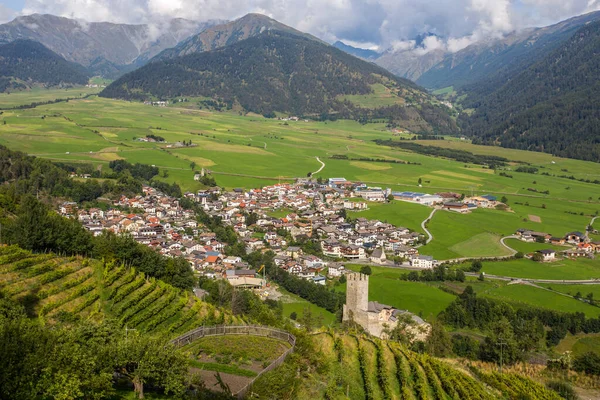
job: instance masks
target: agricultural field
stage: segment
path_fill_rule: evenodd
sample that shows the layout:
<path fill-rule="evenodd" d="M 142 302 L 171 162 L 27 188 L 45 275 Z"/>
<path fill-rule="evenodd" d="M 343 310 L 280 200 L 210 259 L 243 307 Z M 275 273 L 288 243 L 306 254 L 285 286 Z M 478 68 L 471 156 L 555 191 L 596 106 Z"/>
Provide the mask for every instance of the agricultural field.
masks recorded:
<path fill-rule="evenodd" d="M 478 290 L 477 293 L 480 296 L 501 300 L 517 307 L 520 305 L 529 305 L 541 308 L 546 308 L 569 313 L 580 312 L 584 313 L 587 317 L 594 318 L 600 316 L 600 307 L 596 307 L 575 299 L 556 293 L 529 285 L 519 284 L 502 284 L 495 285 L 495 287 L 488 287 L 483 290 Z"/>
<path fill-rule="evenodd" d="M 163 332 L 173 336 L 183 333 L 204 324 L 231 323 L 241 322 L 238 318 L 222 313 L 209 304 L 202 302 L 195 297 L 153 278 L 148 278 L 132 269 L 116 265 L 104 264 L 99 261 L 78 257 L 65 258 L 50 254 L 33 254 L 14 246 L 0 248 L 0 290 L 4 295 L 16 300 L 24 305 L 30 315 L 36 315 L 50 322 L 80 317 L 96 320 L 107 318 L 115 318 L 121 326 L 144 332 Z"/>
<path fill-rule="evenodd" d="M 199 373 L 205 383 L 211 386 L 217 383 L 216 375 L 217 371 L 223 380 L 233 392 L 237 392 L 288 349 L 290 345 L 286 342 L 271 338 L 243 335 L 228 335 L 226 336 L 214 336 L 201 338 L 183 347 L 182 350 L 188 354 L 191 370 Z"/>
<path fill-rule="evenodd" d="M 352 335 L 335 335 L 327 333 L 312 335 L 312 341 L 318 353 L 318 357 L 328 366 L 311 379 L 307 379 L 297 398 L 332 398 L 336 399 L 349 398 L 390 399 L 445 399 L 449 398 L 478 399 L 520 398 L 526 396 L 530 398 L 560 400 L 559 396 L 547 389 L 541 384 L 515 373 L 502 375 L 479 368 L 464 369 L 448 362 L 413 352 L 396 343 Z M 263 380 L 268 383 L 269 373 L 255 383 L 253 390 L 260 393 L 267 388 L 262 388 Z"/>
<path fill-rule="evenodd" d="M 349 212 L 348 216 L 352 218 L 357 218 L 378 219 L 378 220 L 407 228 L 413 231 L 422 232 L 421 223 L 428 217 L 432 210 L 428 207 L 418 204 L 401 201 L 393 201 L 390 203 L 382 203 L 368 202 L 368 210 L 353 212 Z"/>
<path fill-rule="evenodd" d="M 574 335 L 567 333 L 567 335 L 554 349 L 559 353 L 563 353 L 567 351 L 571 351 L 574 357 L 589 352 L 594 352 L 600 355 L 600 334 L 586 334 L 582 333 Z"/>
<path fill-rule="evenodd" d="M 12 93 L 0 93 L 0 109 L 4 109 L 26 105 L 33 103 L 52 101 L 56 99 L 81 98 L 91 94 L 99 93 L 102 89 L 100 88 L 74 87 L 72 88 L 59 89 L 53 88 L 34 88 L 30 90 L 14 92 Z"/>
<path fill-rule="evenodd" d="M 551 262 L 537 262 L 527 259 L 522 259 L 502 261 L 484 261 L 482 270 L 487 274 L 519 278 L 559 280 L 587 280 L 600 278 L 600 265 L 597 260 L 578 258 L 580 259 L 563 259 Z"/>
<path fill-rule="evenodd" d="M 372 273 L 369 278 L 369 300 L 374 301 L 393 306 L 399 309 L 407 310 L 420 316 L 427 320 L 433 319 L 455 299 L 455 296 L 441 290 L 436 286 L 420 282 L 412 282 L 399 280 L 400 275 L 407 273 L 407 270 L 382 267 L 371 267 Z M 356 271 L 360 271 L 360 266 L 356 265 L 347 265 L 346 267 Z M 336 290 L 345 291 L 346 285 L 336 286 Z"/>
<path fill-rule="evenodd" d="M 517 239 L 506 239 L 505 244 L 515 250 L 524 254 L 528 254 L 540 250 L 547 249 L 551 249 L 556 251 L 557 253 L 562 251 L 567 250 L 573 246 L 563 246 L 553 245 L 546 243 L 525 242 L 521 240 Z"/>
<path fill-rule="evenodd" d="M 98 168 L 106 168 L 110 161 L 118 159 L 156 165 L 162 171 L 157 179 L 179 184 L 183 190 L 196 191 L 203 186 L 194 180 L 192 167 L 210 169 L 218 184 L 228 189 L 237 187 L 252 188 L 283 182 L 289 182 L 321 168 L 318 158 L 326 165 L 316 176 L 324 178 L 340 177 L 374 186 L 431 193 L 450 191 L 467 194 L 489 194 L 508 197 L 509 211 L 478 210 L 466 215 L 438 211 L 428 225 L 435 239 L 420 251 L 441 260 L 463 257 L 500 256 L 511 253 L 500 244 L 500 238 L 522 228 L 545 231 L 557 236 L 573 231 L 583 231 L 600 207 L 600 185 L 541 175 L 541 171 L 593 180 L 600 176 L 596 163 L 557 158 L 547 154 L 473 145 L 461 140 L 416 141 L 423 144 L 468 150 L 475 153 L 503 156 L 512 161 L 506 170 L 513 178 L 500 176 L 499 172 L 475 165 L 374 144 L 373 139 L 391 139 L 392 134 L 383 123 L 361 124 L 354 121 L 282 121 L 255 115 L 194 109 L 192 104 L 183 103 L 165 107 L 153 107 L 138 103 L 92 97 L 85 99 L 40 106 L 34 109 L 6 111 L 0 116 L 0 143 L 12 149 L 58 161 L 91 163 Z M 421 232 L 420 223 L 429 215 L 430 209 L 423 206 L 395 201 L 390 204 L 370 204 L 370 210 L 349 214 L 353 217 L 377 218 Z M 539 174 L 513 172 L 524 161 L 539 169 Z M 150 134 L 164 137 L 167 143 L 146 143 L 135 140 Z M 171 147 L 173 143 L 192 140 L 192 147 Z M 347 156 L 343 160 L 331 156 Z"/>
<path fill-rule="evenodd" d="M 399 104 L 404 104 L 404 98 L 400 97 L 382 84 L 373 84 L 371 86 L 373 93 L 366 95 L 352 95 L 338 96 L 338 99 L 348 101 L 362 108 L 373 108 L 384 107 Z"/>
<path fill-rule="evenodd" d="M 335 315 L 327 310 L 307 301 L 298 296 L 287 291 L 281 287 L 277 289 L 282 295 L 280 299 L 283 305 L 283 315 L 289 318 L 292 313 L 296 313 L 298 319 L 301 318 L 307 308 L 310 309 L 313 319 L 322 321 L 322 326 L 332 326 L 335 322 Z"/>

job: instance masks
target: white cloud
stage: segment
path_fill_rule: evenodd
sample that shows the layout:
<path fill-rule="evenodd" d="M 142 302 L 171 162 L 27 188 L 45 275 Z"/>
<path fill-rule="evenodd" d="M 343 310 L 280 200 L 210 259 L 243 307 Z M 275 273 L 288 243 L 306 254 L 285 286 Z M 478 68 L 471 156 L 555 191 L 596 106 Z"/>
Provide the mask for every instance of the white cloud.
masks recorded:
<path fill-rule="evenodd" d="M 528 26 L 544 25 L 579 14 L 600 9 L 600 0 L 248 0 L 244 1 L 234 0 L 26 0 L 22 14 L 39 13 L 48 13 L 92 21 L 105 21 L 135 23 L 152 23 L 158 26 L 164 25 L 170 18 L 176 17 L 197 20 L 220 19 L 234 19 L 250 12 L 259 12 L 328 41 L 341 40 L 349 44 L 354 43 L 364 47 L 392 48 L 403 51 L 415 47 L 409 43 L 419 34 L 431 32 L 440 37 L 436 38 L 429 37 L 419 48 L 420 52 L 444 48 L 450 51 L 456 51 L 478 40 L 500 36 L 510 31 Z M 0 17 L 4 15 L 6 8 L 0 5 Z"/>
<path fill-rule="evenodd" d="M 13 19 L 16 15 L 16 11 L 2 4 L 0 4 L 0 23 L 4 23 L 9 21 Z"/>

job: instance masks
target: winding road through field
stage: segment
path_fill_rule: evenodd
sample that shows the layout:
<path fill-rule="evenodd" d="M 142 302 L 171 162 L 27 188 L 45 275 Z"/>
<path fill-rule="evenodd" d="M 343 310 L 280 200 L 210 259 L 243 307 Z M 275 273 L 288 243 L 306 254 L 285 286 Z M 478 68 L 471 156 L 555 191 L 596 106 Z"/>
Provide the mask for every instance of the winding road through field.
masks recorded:
<path fill-rule="evenodd" d="M 316 174 L 322 171 L 325 167 L 326 166 L 324 162 L 321 161 L 319 157 L 315 157 L 317 161 L 321 164 L 321 167 L 316 171 L 312 173 L 312 175 Z"/>
<path fill-rule="evenodd" d="M 428 236 L 428 239 L 426 240 L 426 244 L 428 244 L 433 240 L 433 236 L 426 226 L 427 222 L 429 222 L 434 215 L 437 210 L 438 209 L 434 208 L 428 217 L 421 223 L 421 227 Z"/>

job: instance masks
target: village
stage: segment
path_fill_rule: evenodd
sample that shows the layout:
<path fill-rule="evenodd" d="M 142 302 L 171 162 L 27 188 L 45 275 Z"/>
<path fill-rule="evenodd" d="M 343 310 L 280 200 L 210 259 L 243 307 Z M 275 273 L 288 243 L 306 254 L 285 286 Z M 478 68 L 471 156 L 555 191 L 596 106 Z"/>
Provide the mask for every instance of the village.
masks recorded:
<path fill-rule="evenodd" d="M 460 213 L 470 212 L 477 208 L 494 208 L 502 204 L 493 196 L 465 197 L 455 193 L 432 194 L 409 192 L 397 192 L 339 178 L 331 178 L 324 182 L 299 178 L 295 184 L 279 184 L 251 190 L 235 189 L 226 193 L 215 187 L 183 195 L 199 206 L 209 216 L 218 218 L 224 226 L 231 226 L 247 253 L 270 250 L 274 252 L 276 265 L 293 275 L 324 285 L 327 278 L 338 278 L 345 272 L 344 262 L 429 269 L 439 264 L 434 258 L 419 252 L 419 247 L 427 241 L 423 234 L 384 222 L 360 217 L 360 211 L 368 208 L 368 202 L 406 201 Z M 77 204 L 69 202 L 62 204 L 59 211 L 62 215 L 79 219 L 84 227 L 95 235 L 99 235 L 104 231 L 130 235 L 136 242 L 149 246 L 165 256 L 186 258 L 197 275 L 226 278 L 235 286 L 259 288 L 265 283 L 239 256 L 228 255 L 226 250 L 228 243 L 198 222 L 196 212 L 183 208 L 178 199 L 170 197 L 151 187 L 145 186 L 142 194 L 131 199 L 123 196 L 104 211 L 99 208 L 77 209 Z M 592 243 L 581 232 L 572 232 L 563 237 L 522 229 L 514 234 L 522 240 L 559 245 L 572 244 L 563 254 L 568 257 L 589 256 L 600 250 L 600 243 Z M 552 261 L 556 256 L 555 250 L 539 250 L 539 261 Z M 300 244 L 308 242 L 319 243 L 315 252 L 306 253 Z M 279 217 L 271 216 L 277 212 Z"/>

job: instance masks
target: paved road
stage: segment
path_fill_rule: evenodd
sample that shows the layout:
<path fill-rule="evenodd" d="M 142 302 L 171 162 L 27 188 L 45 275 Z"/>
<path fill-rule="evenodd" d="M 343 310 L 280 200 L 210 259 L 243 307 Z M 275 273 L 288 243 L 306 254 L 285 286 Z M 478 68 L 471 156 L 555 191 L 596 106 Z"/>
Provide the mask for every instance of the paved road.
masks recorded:
<path fill-rule="evenodd" d="M 500 243 L 512 253 L 511 256 L 511 257 L 515 255 L 518 251 L 508 246 L 505 242 L 506 239 L 517 239 L 519 238 L 515 235 L 511 235 L 509 236 L 508 236 L 501 238 Z"/>
<path fill-rule="evenodd" d="M 435 207 L 430 214 L 421 224 L 422 229 L 423 229 L 428 236 L 428 239 L 426 240 L 426 244 L 428 244 L 433 240 L 433 236 L 426 226 L 426 223 L 431 220 L 437 210 Z"/>

